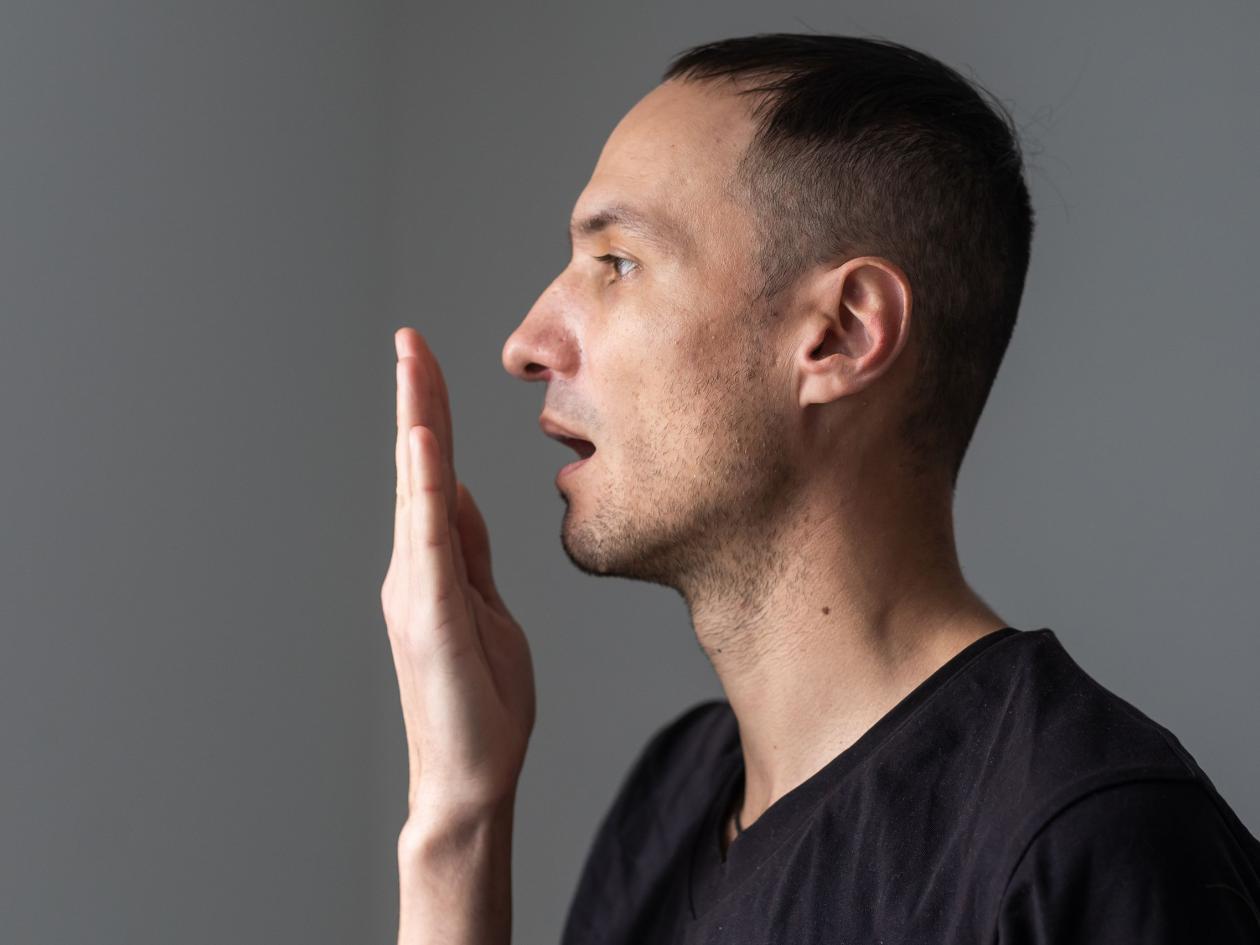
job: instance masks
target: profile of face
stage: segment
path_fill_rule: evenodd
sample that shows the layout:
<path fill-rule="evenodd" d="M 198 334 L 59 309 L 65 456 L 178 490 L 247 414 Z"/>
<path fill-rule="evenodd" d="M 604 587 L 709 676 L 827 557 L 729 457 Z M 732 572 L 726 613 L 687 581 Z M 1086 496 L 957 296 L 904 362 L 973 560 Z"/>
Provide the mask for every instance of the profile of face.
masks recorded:
<path fill-rule="evenodd" d="M 752 213 L 729 192 L 732 174 L 754 130 L 746 100 L 709 84 L 672 81 L 660 84 L 636 104 L 614 128 L 572 213 L 572 256 L 566 268 L 548 285 L 503 346 L 504 369 L 520 379 L 547 382 L 543 418 L 594 444 L 596 450 L 582 465 L 559 476 L 556 485 L 566 506 L 560 537 L 567 556 L 583 572 L 647 580 L 687 592 L 756 566 L 761 545 L 771 539 L 804 484 L 800 399 L 793 342 L 779 334 L 790 321 L 755 297 L 761 284 L 756 259 L 758 237 Z"/>

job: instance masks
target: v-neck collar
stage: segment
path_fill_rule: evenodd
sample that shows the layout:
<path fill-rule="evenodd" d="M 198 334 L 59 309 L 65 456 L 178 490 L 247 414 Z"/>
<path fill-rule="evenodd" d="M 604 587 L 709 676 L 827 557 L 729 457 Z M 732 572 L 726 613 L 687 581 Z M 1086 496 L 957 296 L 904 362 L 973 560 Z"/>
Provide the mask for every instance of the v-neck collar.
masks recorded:
<path fill-rule="evenodd" d="M 688 872 L 688 901 L 692 919 L 700 917 L 715 904 L 735 892 L 748 878 L 758 871 L 779 847 L 806 825 L 810 815 L 831 788 L 865 760 L 928 699 L 981 652 L 1011 636 L 1025 632 L 1009 626 L 990 632 L 970 643 L 931 674 L 884 715 L 858 739 L 802 783 L 778 799 L 732 841 L 723 857 L 721 850 L 722 833 L 735 796 L 742 787 L 745 773 L 736 720 L 728 705 L 716 735 L 725 745 L 714 768 L 718 788 L 692 847 Z"/>

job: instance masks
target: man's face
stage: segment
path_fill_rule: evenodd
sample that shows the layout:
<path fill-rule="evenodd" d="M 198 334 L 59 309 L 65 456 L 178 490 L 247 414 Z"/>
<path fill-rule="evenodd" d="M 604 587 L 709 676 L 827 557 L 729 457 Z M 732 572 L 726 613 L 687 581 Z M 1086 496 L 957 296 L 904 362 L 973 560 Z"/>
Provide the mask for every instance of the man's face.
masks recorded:
<path fill-rule="evenodd" d="M 794 405 L 788 363 L 776 353 L 776 326 L 750 298 L 760 284 L 755 264 L 756 233 L 748 210 L 726 191 L 754 126 L 736 95 L 704 85 L 667 82 L 644 97 L 613 130 L 573 211 L 573 254 L 568 265 L 543 292 L 503 348 L 503 366 L 520 379 L 548 381 L 544 416 L 594 444 L 597 450 L 583 465 L 559 478 L 556 485 L 566 504 L 561 543 L 573 563 L 583 571 L 652 581 L 679 588 L 751 559 L 795 485 L 790 419 Z M 643 225 L 626 222 L 583 227 L 583 222 L 615 207 L 636 213 Z M 578 458 L 557 449 L 559 463 Z M 599 261 L 607 253 L 622 259 Z"/>

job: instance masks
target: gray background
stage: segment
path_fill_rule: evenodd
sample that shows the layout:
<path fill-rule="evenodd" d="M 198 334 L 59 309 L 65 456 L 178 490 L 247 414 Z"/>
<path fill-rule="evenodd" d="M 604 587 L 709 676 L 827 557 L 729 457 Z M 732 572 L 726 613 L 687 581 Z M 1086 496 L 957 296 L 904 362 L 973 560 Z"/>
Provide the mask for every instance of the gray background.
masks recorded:
<path fill-rule="evenodd" d="M 0 940 L 17 943 L 392 942 L 397 927 L 394 841 L 405 812 L 405 743 L 378 594 L 388 559 L 393 500 L 393 329 L 420 327 L 443 362 L 453 400 L 458 464 L 491 526 L 499 585 L 533 643 L 540 711 L 518 798 L 514 864 L 515 942 L 554 942 L 592 832 L 628 765 L 650 734 L 689 705 L 720 694 L 677 596 L 660 588 L 580 575 L 562 555 L 554 475 L 569 453 L 537 431 L 544 387 L 526 388 L 501 371 L 501 344 L 567 258 L 562 228 L 610 129 L 687 44 L 773 29 L 880 35 L 927 50 L 979 80 L 1010 105 L 1023 130 L 1039 224 L 1021 319 L 962 474 L 956 503 L 961 556 L 972 584 L 1016 627 L 1051 627 L 1090 674 L 1176 732 L 1254 833 L 1260 828 L 1256 588 L 1258 554 L 1255 227 L 1260 215 L 1260 84 L 1253 53 L 1260 17 L 1254 0 L 1206 3 L 793 3 L 453 5 L 220 1 L 213 4 L 5 2 L 0 30 L 0 473 L 2 638 Z"/>

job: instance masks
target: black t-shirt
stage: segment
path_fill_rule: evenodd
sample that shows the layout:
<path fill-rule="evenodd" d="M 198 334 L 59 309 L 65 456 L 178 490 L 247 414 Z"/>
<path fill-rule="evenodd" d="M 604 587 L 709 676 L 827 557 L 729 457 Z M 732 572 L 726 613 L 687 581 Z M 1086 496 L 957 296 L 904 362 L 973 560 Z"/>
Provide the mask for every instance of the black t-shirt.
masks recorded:
<path fill-rule="evenodd" d="M 770 806 L 721 852 L 723 822 L 742 787 L 743 761 L 735 717 L 726 699 L 700 702 L 660 729 L 637 758 L 598 829 L 568 912 L 561 945 L 843 945 L 962 945 L 1168 945 L 1260 943 L 1260 842 L 1246 829 L 1175 735 L 1085 674 L 1048 627 L 1028 632 L 1006 626 L 973 642 L 937 670 L 824 767 Z"/>

